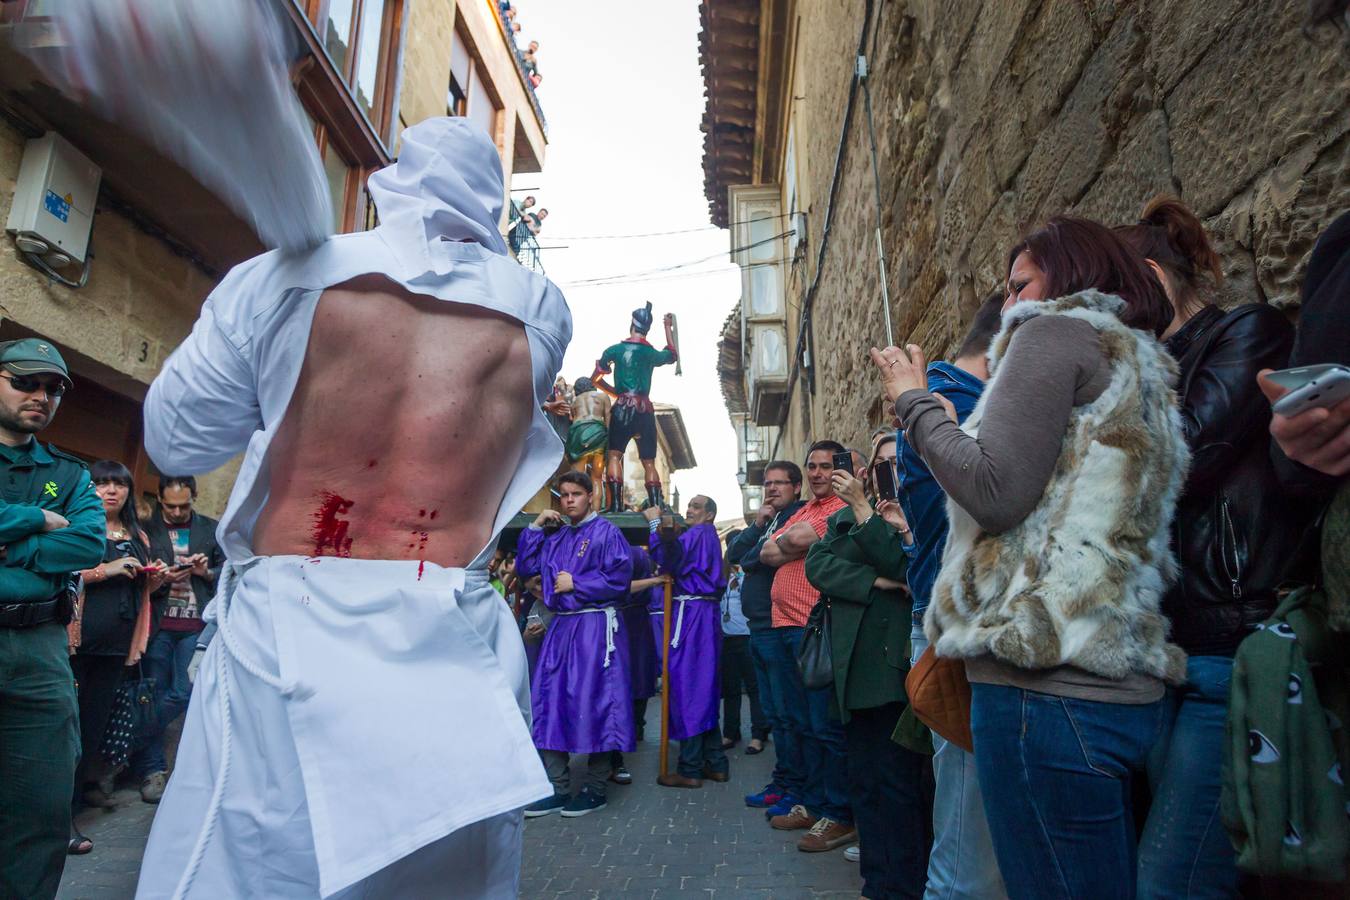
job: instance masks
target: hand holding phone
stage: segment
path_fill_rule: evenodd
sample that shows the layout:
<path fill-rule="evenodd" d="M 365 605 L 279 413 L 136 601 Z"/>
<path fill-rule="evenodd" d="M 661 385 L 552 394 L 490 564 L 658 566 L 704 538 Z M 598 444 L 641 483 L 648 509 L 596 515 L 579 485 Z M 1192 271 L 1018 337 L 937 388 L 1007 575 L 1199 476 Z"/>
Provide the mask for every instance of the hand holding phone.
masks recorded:
<path fill-rule="evenodd" d="M 882 459 L 873 467 L 873 477 L 878 501 L 893 501 L 898 499 L 897 479 L 894 461 Z"/>
<path fill-rule="evenodd" d="M 1291 418 L 1315 407 L 1329 408 L 1350 397 L 1350 368 L 1335 364 L 1325 364 L 1291 368 L 1270 372 L 1264 377 L 1289 392 L 1273 403 L 1272 409 L 1275 414 Z"/>

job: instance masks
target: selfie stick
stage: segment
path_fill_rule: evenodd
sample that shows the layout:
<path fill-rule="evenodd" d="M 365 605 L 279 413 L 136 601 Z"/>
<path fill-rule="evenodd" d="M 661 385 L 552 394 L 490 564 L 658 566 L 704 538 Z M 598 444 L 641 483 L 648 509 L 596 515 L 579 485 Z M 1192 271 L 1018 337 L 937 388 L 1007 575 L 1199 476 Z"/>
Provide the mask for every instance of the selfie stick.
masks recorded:
<path fill-rule="evenodd" d="M 659 771 L 661 777 L 665 777 L 668 771 L 669 746 L 668 741 L 669 719 L 669 693 L 670 689 L 669 672 L 670 640 L 670 623 L 673 599 L 673 579 L 668 576 L 664 578 L 662 665 L 660 738 Z"/>

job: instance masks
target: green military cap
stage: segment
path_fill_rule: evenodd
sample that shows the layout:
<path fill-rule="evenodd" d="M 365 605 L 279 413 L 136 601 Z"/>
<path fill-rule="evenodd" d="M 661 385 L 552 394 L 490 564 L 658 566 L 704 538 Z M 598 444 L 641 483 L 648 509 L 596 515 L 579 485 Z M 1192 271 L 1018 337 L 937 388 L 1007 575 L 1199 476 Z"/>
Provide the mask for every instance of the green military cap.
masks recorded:
<path fill-rule="evenodd" d="M 32 375 L 44 373 L 58 374 L 69 386 L 73 386 L 66 363 L 57 349 L 49 342 L 36 338 L 27 338 L 0 343 L 0 366 L 15 375 Z"/>

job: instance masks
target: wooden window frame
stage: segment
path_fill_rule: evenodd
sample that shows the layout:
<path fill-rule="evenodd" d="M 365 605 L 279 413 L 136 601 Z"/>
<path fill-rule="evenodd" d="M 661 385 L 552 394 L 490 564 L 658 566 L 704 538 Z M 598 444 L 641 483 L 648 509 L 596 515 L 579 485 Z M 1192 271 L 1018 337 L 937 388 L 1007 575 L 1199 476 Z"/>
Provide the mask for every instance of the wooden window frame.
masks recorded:
<path fill-rule="evenodd" d="M 490 136 L 500 155 L 504 150 L 504 141 L 502 125 L 505 111 L 505 104 L 500 92 L 492 80 L 481 76 L 486 69 L 483 56 L 469 31 L 461 12 L 456 10 L 455 23 L 454 28 L 460 43 L 468 53 L 470 58 L 469 72 L 470 84 L 459 86 L 463 89 L 462 113 L 450 108 L 447 114 L 468 117 L 473 82 L 481 82 L 492 106 L 493 112 L 491 123 Z M 447 94 L 452 95 L 448 84 Z M 451 84 L 455 83 L 451 73 Z"/>
<path fill-rule="evenodd" d="M 394 89 L 396 82 L 405 6 L 405 0 L 385 0 L 377 45 L 378 61 L 374 94 L 371 98 L 374 118 L 370 123 L 382 141 L 388 141 L 390 128 L 393 120 Z M 355 101 L 357 88 L 355 80 L 364 35 L 362 31 L 364 5 L 370 0 L 352 0 L 353 9 L 348 43 L 351 51 L 340 69 L 328 59 Z M 303 5 L 304 15 L 317 33 L 320 51 L 328 57 L 323 40 L 332 0 L 292 0 Z M 357 100 L 357 109 L 364 117 L 365 111 Z"/>

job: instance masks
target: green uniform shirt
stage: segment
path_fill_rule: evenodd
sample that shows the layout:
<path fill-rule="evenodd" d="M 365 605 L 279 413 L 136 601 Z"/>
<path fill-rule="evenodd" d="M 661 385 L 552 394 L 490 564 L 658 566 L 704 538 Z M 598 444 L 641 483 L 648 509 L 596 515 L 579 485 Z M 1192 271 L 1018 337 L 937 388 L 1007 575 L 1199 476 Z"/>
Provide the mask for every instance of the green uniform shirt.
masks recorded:
<path fill-rule="evenodd" d="M 58 594 L 70 573 L 99 565 L 104 553 L 105 515 L 84 463 L 54 448 L 45 448 L 34 439 L 21 448 L 0 444 L 0 543 L 6 550 L 0 565 L 0 604 L 45 601 Z M 69 528 L 43 533 L 43 508 L 63 515 L 70 522 Z"/>
<path fill-rule="evenodd" d="M 664 350 L 658 350 L 645 341 L 625 340 L 606 349 L 598 362 L 598 367 L 607 373 L 613 371 L 613 387 L 618 394 L 635 393 L 645 395 L 650 393 L 653 369 L 657 367 L 674 363 L 677 355 L 668 348 Z"/>

